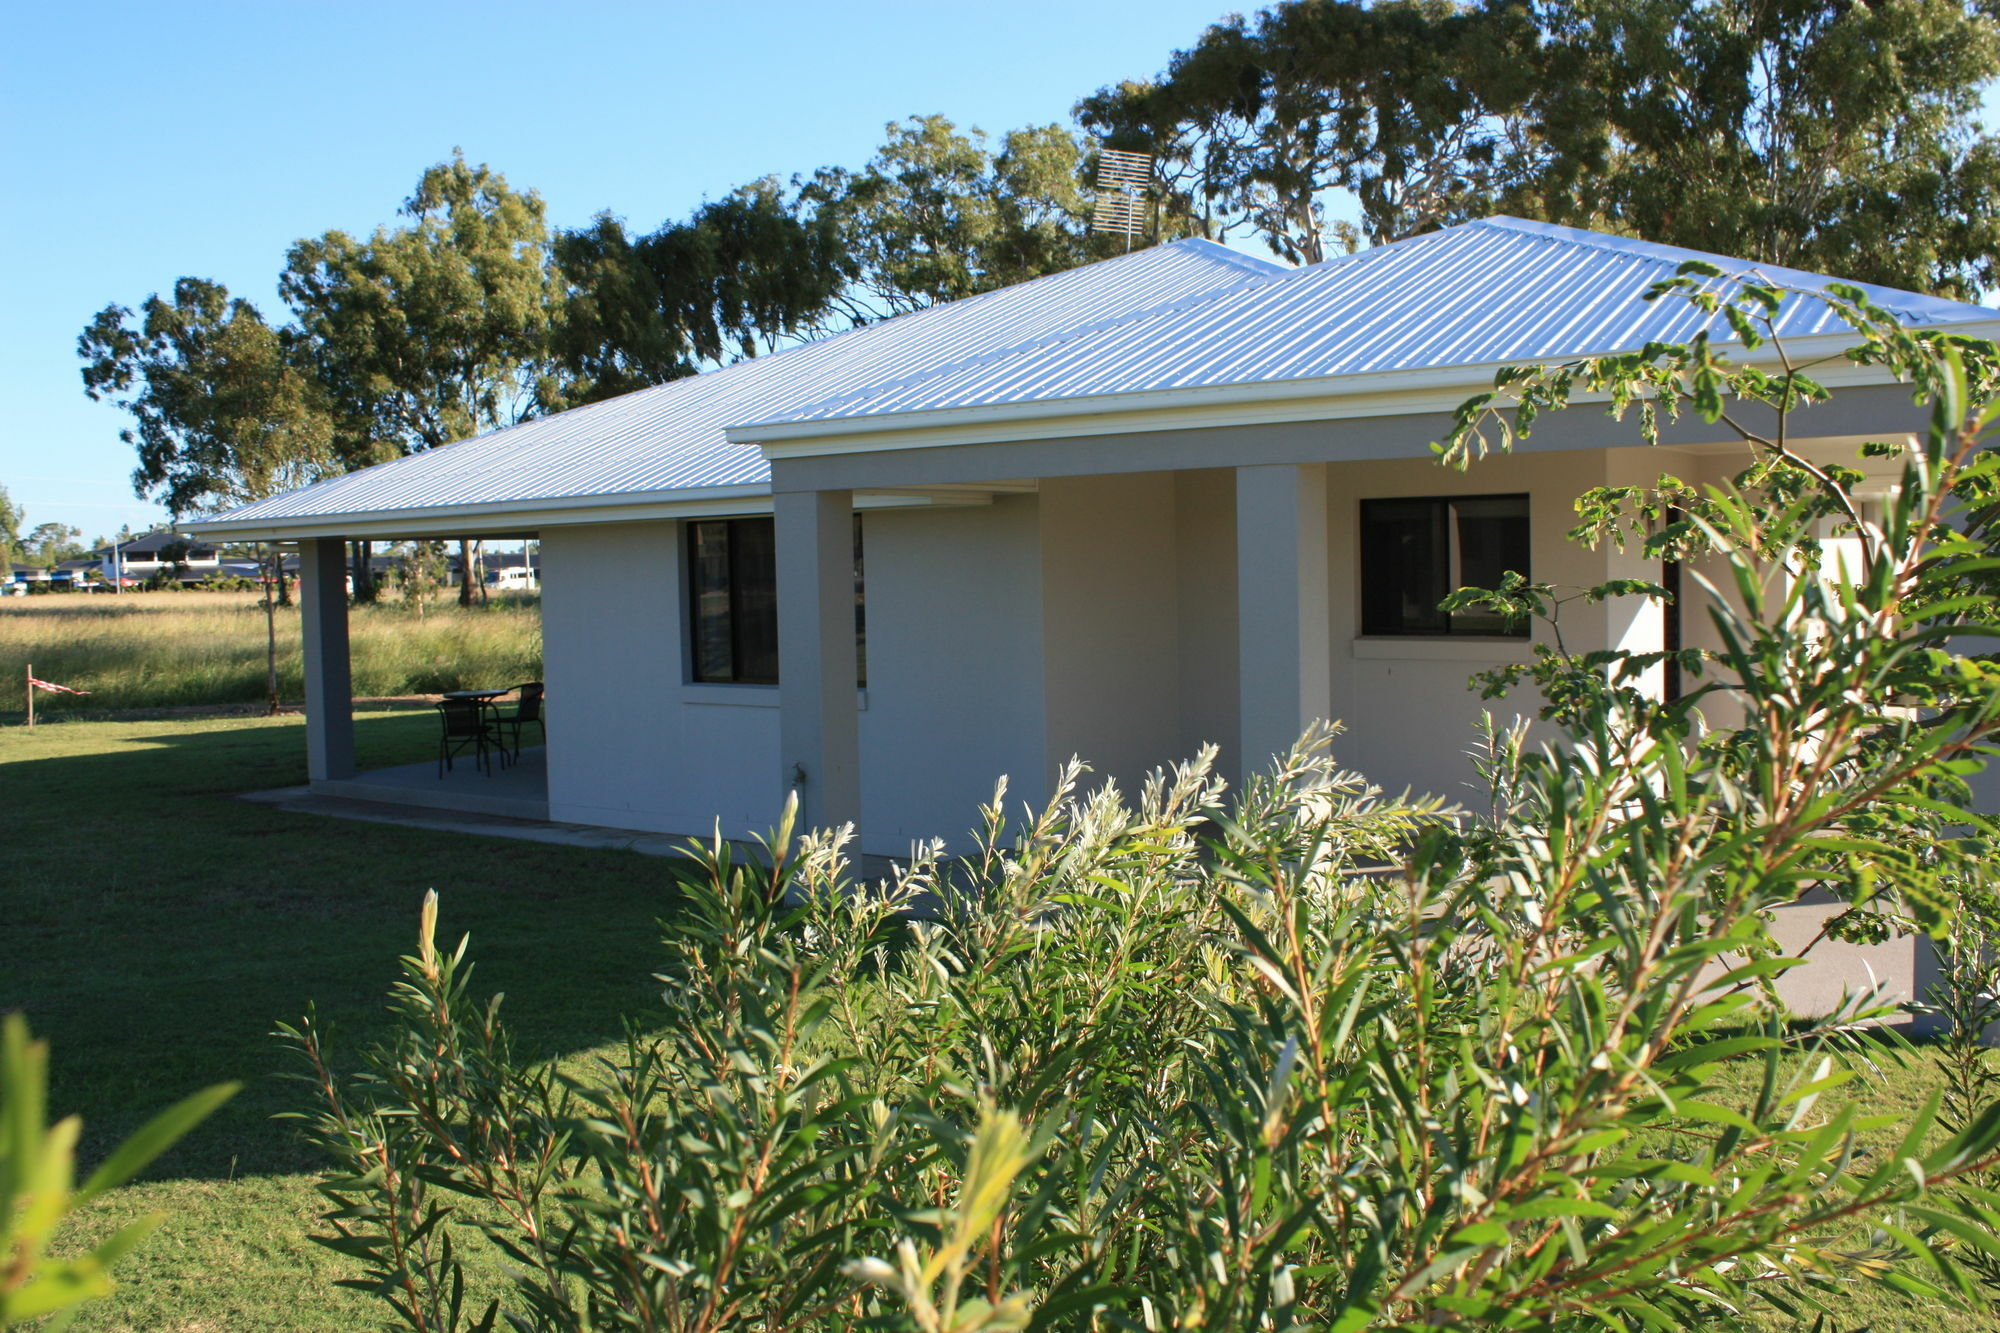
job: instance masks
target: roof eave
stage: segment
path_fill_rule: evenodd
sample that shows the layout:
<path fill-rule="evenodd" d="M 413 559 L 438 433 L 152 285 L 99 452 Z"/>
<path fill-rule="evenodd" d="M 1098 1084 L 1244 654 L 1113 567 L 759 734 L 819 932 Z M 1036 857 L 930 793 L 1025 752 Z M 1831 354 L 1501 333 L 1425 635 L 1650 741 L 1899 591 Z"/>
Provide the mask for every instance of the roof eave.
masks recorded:
<path fill-rule="evenodd" d="M 732 443 L 758 445 L 769 460 L 898 449 L 1152 431 L 1451 411 L 1472 394 L 1491 389 L 1497 371 L 1524 363 L 1511 361 L 1113 394 L 925 410 L 810 421 L 778 421 L 730 427 L 725 434 Z M 1855 334 L 1844 331 L 1784 340 L 1785 351 L 1796 366 L 1837 358 L 1854 344 Z M 1842 361 L 1828 365 L 1814 377 L 1830 388 L 1891 382 L 1881 369 Z M 1950 326 L 1950 332 L 2000 340 L 2000 318 Z M 1737 358 L 1750 364 L 1777 365 L 1776 354 Z M 1567 362 L 1629 349 L 1550 358 Z M 1602 401 L 1607 395 L 1576 394 L 1573 402 Z"/>
<path fill-rule="evenodd" d="M 296 516 L 220 518 L 187 524 L 186 531 L 215 540 L 290 541 L 322 537 L 414 539 L 511 536 L 551 527 L 749 512 L 770 506 L 768 483 L 742 485 L 392 509 L 361 510 Z"/>

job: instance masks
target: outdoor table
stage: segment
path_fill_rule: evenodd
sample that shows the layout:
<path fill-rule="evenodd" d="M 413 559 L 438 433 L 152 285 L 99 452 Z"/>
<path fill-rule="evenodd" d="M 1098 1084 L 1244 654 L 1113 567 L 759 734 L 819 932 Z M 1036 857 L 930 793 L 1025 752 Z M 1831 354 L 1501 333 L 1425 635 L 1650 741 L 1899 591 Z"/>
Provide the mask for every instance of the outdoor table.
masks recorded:
<path fill-rule="evenodd" d="M 471 703 L 476 707 L 482 720 L 480 726 L 483 733 L 491 725 L 490 720 L 496 716 L 495 701 L 511 692 L 515 686 L 486 689 L 467 689 L 441 692 L 439 699 Z M 498 746 L 503 768 L 508 761 L 504 745 Z M 481 741 L 481 754 L 485 754 L 483 737 Z M 498 740 L 497 731 L 493 739 Z M 487 770 L 490 776 L 490 765 Z"/>

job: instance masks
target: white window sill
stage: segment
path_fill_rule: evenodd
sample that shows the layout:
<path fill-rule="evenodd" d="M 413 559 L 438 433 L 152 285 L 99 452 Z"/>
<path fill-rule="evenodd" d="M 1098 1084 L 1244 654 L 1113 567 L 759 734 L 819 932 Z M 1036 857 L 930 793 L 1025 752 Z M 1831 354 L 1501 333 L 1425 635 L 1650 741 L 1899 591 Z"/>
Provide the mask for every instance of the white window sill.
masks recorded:
<path fill-rule="evenodd" d="M 690 705 L 764 708 L 780 707 L 779 687 L 771 685 L 692 683 L 682 685 L 682 703 Z M 868 692 L 862 689 L 857 691 L 857 710 L 868 710 Z"/>
<path fill-rule="evenodd" d="M 1533 661 L 1530 641 L 1516 638 L 1480 637 L 1468 635 L 1432 638 L 1388 636 L 1351 640 L 1351 653 L 1356 659 L 1455 662 L 1494 664 L 1527 663 Z"/>

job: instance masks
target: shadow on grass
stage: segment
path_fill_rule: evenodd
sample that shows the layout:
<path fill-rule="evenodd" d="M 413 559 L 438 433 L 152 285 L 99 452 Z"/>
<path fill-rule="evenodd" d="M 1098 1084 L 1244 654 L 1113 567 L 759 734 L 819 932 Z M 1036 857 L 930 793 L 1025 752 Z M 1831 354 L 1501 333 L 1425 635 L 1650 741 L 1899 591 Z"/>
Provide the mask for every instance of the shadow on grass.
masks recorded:
<path fill-rule="evenodd" d="M 619 1039 L 625 1015 L 642 1015 L 654 1002 L 660 918 L 674 909 L 673 865 L 656 858 L 333 820 L 235 801 L 234 793 L 302 783 L 304 730 L 298 718 L 66 724 L 0 733 L 0 778 L 7 820 L 0 848 L 0 1010 L 24 1009 L 35 1032 L 52 1040 L 52 1113 L 84 1115 L 87 1154 L 100 1153 L 159 1107 L 210 1082 L 241 1079 L 245 1091 L 148 1173 L 156 1177 L 208 1178 L 311 1169 L 320 1164 L 276 1113 L 309 1105 L 309 1089 L 279 1076 L 297 1070 L 296 1058 L 270 1034 L 275 1020 L 295 1021 L 313 1002 L 341 1059 L 386 1035 L 383 998 L 413 940 L 423 891 L 439 890 L 442 938 L 472 934 L 478 993 L 506 992 L 505 1010 L 524 1050 L 563 1055 Z M 360 717 L 356 735 L 363 768 L 415 761 L 435 751 L 429 711 Z"/>

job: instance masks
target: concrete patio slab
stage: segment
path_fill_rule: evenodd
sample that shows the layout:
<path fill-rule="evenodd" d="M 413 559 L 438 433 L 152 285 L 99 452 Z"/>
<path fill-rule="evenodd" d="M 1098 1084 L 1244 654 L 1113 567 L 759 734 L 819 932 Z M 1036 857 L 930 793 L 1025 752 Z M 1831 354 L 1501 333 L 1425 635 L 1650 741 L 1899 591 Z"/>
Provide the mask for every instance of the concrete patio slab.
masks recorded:
<path fill-rule="evenodd" d="M 317 780 L 310 786 L 312 794 L 403 807 L 415 807 L 546 822 L 549 813 L 546 750 L 537 747 L 523 749 L 519 758 L 504 766 L 494 754 L 490 770 L 480 768 L 469 755 L 457 757 L 441 777 L 434 761 L 363 772 L 350 778 Z"/>
<path fill-rule="evenodd" d="M 443 832 L 510 839 L 595 850 L 625 851 L 653 857 L 686 856 L 690 836 L 576 824 L 461 807 L 455 808 L 402 798 L 397 793 L 409 790 L 435 797 L 439 793 L 397 782 L 371 784 L 372 772 L 353 781 L 372 795 L 364 798 L 325 791 L 326 783 L 241 794 L 237 799 L 300 813 Z M 877 880 L 892 876 L 897 863 L 891 858 L 873 855 L 860 858 L 855 870 L 862 879 Z M 734 844 L 741 850 L 754 850 L 741 842 Z M 508 797 L 489 798 L 504 804 Z M 546 812 L 546 795 L 539 808 Z M 435 766 L 429 770 L 435 782 Z"/>

